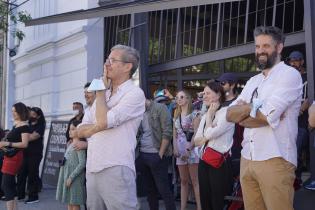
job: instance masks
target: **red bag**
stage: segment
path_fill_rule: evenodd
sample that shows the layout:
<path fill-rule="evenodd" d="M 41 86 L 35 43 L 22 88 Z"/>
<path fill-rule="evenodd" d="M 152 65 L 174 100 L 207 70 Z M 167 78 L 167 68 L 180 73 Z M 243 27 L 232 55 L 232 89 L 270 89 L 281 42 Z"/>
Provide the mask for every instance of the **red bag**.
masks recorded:
<path fill-rule="evenodd" d="M 20 169 L 22 165 L 23 159 L 23 151 L 19 150 L 21 151 L 16 152 L 18 153 L 12 157 L 10 157 L 4 156 L 2 169 L 1 170 L 2 173 L 4 173 L 12 175 L 17 175 L 17 174 Z"/>
<path fill-rule="evenodd" d="M 220 168 L 223 163 L 229 155 L 229 152 L 223 154 L 215 150 L 210 147 L 206 147 L 204 150 L 203 154 L 201 159 L 208 164 L 215 168 Z"/>

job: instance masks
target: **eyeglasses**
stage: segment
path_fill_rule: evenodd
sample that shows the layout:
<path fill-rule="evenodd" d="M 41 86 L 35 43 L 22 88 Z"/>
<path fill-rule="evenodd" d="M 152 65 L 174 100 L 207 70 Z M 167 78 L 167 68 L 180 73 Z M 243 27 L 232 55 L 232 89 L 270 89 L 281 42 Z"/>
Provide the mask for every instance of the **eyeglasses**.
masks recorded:
<path fill-rule="evenodd" d="M 105 62 L 105 64 L 107 64 L 111 65 L 116 62 L 127 63 L 132 63 L 130 62 L 121 60 L 112 58 L 107 58 Z"/>
<path fill-rule="evenodd" d="M 251 96 L 250 104 L 251 103 L 252 103 L 254 98 L 257 98 L 258 96 L 258 87 L 256 87 L 253 92 Z"/>
<path fill-rule="evenodd" d="M 183 96 L 176 96 L 175 98 L 176 100 L 180 99 L 184 99 L 186 97 L 182 95 Z"/>

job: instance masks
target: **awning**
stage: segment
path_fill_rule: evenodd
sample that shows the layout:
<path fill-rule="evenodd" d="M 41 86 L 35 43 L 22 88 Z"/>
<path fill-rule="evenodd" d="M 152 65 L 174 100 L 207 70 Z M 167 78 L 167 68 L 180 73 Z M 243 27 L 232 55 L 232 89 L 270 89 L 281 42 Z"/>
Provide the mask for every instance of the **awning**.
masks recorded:
<path fill-rule="evenodd" d="M 107 17 L 120 15 L 131 14 L 161 10 L 179 8 L 210 4 L 227 2 L 231 2 L 234 0 L 136 0 L 136 1 L 121 3 L 115 3 L 110 5 L 102 6 L 95 8 L 84 10 L 78 10 L 65 13 L 33 19 L 25 22 L 25 26 L 30 26 L 55 23 L 71 21 L 86 19 L 102 17 Z"/>

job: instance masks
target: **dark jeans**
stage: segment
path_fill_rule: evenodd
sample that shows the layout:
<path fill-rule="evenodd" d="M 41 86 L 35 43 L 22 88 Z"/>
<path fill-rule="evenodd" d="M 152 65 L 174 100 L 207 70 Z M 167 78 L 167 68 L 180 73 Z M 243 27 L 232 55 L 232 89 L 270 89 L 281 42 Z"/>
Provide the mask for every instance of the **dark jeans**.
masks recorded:
<path fill-rule="evenodd" d="M 220 168 L 216 169 L 206 163 L 201 159 L 198 166 L 198 177 L 199 181 L 200 195 L 201 205 L 203 210 L 222 210 L 225 204 L 224 200 L 224 196 L 231 194 L 232 184 L 232 178 L 231 171 L 230 160 L 225 161 Z"/>
<path fill-rule="evenodd" d="M 296 140 L 297 149 L 297 153 L 298 165 L 296 171 L 296 177 L 300 179 L 301 177 L 302 170 L 303 166 L 302 157 L 303 150 L 307 150 L 309 149 L 308 145 L 309 139 L 309 133 L 307 129 L 305 128 L 299 127 L 298 129 L 297 142 Z"/>
<path fill-rule="evenodd" d="M 29 198 L 38 198 L 38 193 L 41 187 L 41 181 L 39 177 L 39 167 L 42 157 L 43 156 L 40 155 L 36 156 L 24 156 L 23 164 L 22 167 L 17 176 L 17 188 L 18 196 L 22 198 L 25 197 L 26 181 L 27 179 L 28 193 Z"/>
<path fill-rule="evenodd" d="M 159 210 L 158 196 L 159 192 L 165 204 L 166 210 L 175 210 L 176 208 L 174 198 L 169 186 L 168 177 L 168 160 L 166 156 L 161 159 L 158 153 L 146 153 L 140 152 L 140 154 L 136 161 L 136 165 L 137 171 L 141 173 L 144 181 L 144 185 L 147 192 L 147 199 L 149 204 L 150 210 Z"/>

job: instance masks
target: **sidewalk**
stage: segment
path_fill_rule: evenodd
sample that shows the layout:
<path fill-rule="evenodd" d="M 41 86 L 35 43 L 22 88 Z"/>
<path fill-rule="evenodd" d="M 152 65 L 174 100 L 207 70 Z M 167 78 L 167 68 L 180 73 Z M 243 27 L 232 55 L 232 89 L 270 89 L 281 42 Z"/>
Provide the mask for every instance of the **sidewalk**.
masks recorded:
<path fill-rule="evenodd" d="M 55 200 L 55 189 L 50 189 L 44 188 L 42 192 L 40 194 L 40 202 L 32 204 L 25 204 L 22 202 L 18 202 L 18 204 L 19 210 L 57 210 L 55 209 L 62 210 L 66 210 L 67 206 L 63 204 L 62 204 Z M 294 202 L 294 206 L 295 210 L 314 210 L 315 191 L 310 191 L 303 188 L 296 192 Z M 140 198 L 141 206 L 141 210 L 149 210 L 148 205 L 145 198 Z M 4 201 L 0 201 L 0 208 L 1 210 L 5 210 L 5 203 Z M 192 204 L 188 204 L 187 209 L 188 210 L 194 210 L 196 207 Z M 162 201 L 160 201 L 160 210 L 164 210 L 164 206 Z M 177 209 L 179 209 L 179 202 L 176 202 L 177 206 Z"/>

